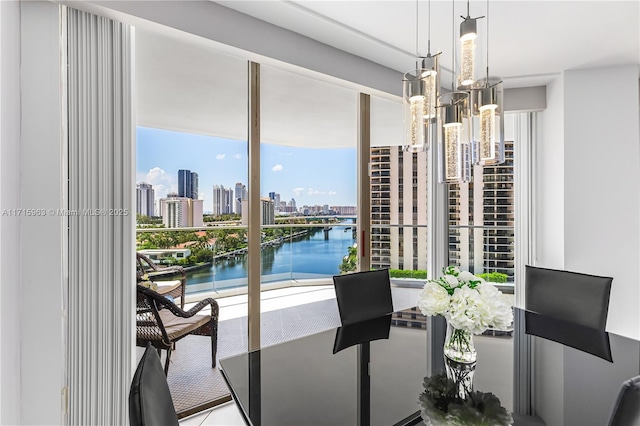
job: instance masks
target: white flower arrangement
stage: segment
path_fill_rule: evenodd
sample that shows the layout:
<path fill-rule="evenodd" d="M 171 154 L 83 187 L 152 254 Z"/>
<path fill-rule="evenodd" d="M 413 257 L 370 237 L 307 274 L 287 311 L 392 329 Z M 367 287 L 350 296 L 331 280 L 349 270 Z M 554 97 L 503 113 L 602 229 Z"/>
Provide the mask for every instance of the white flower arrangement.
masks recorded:
<path fill-rule="evenodd" d="M 467 271 L 462 271 L 454 266 L 449 266 L 443 269 L 443 276 L 435 280 L 428 280 L 419 297 L 418 307 L 425 316 L 442 315 L 454 329 L 462 330 L 474 334 L 482 334 L 486 329 L 491 328 L 502 330 L 508 329 L 513 321 L 513 313 L 509 302 L 504 294 L 493 285 Z"/>

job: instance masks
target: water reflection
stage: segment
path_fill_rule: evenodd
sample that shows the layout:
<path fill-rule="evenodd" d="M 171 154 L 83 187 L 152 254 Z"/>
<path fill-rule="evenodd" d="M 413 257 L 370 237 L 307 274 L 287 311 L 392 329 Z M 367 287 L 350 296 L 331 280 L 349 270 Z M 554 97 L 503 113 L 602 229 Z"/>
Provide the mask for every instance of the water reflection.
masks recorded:
<path fill-rule="evenodd" d="M 339 273 L 343 257 L 348 254 L 348 248 L 355 243 L 354 234 L 350 232 L 344 232 L 344 227 L 335 226 L 325 234 L 322 228 L 313 230 L 307 234 L 296 237 L 291 240 L 286 239 L 280 244 L 265 247 L 261 250 L 262 276 L 262 283 L 285 280 L 329 277 Z M 248 257 L 244 254 L 216 260 L 215 265 L 187 273 L 187 292 L 217 290 L 236 287 L 247 286 Z M 329 239 L 324 239 L 327 234 Z"/>

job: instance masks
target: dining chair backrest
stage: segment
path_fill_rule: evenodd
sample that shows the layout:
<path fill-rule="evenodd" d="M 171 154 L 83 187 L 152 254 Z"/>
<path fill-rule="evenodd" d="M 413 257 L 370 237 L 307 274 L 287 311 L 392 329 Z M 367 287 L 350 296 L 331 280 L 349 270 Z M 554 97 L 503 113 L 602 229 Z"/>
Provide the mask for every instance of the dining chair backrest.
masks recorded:
<path fill-rule="evenodd" d="M 525 309 L 586 326 L 603 330 L 605 329 L 608 311 L 610 292 L 613 278 L 560 270 L 541 268 L 527 265 L 525 281 Z"/>
<path fill-rule="evenodd" d="M 389 273 L 388 269 L 382 269 L 335 276 L 333 278 L 337 302 L 342 325 L 348 325 L 393 313 L 393 308 Z"/>
<path fill-rule="evenodd" d="M 623 426 L 640 425 L 640 376 L 637 376 L 628 380 L 623 383 L 609 421 L 609 426 Z"/>
<path fill-rule="evenodd" d="M 164 371 L 157 351 L 152 345 L 148 344 L 134 374 L 129 393 L 129 418 L 131 426 L 177 426 L 179 423 Z"/>

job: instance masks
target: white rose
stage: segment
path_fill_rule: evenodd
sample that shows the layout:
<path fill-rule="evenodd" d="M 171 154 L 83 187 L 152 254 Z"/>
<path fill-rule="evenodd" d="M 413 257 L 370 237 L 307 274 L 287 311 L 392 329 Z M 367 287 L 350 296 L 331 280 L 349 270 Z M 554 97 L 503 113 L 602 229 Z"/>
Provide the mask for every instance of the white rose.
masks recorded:
<path fill-rule="evenodd" d="M 459 283 L 458 278 L 452 275 L 445 275 L 444 278 L 450 286 L 451 288 L 455 288 L 458 287 Z"/>
<path fill-rule="evenodd" d="M 473 313 L 473 307 L 475 304 L 475 300 L 478 296 L 478 293 L 474 290 L 466 286 L 462 286 L 455 289 L 454 294 L 451 296 L 451 300 L 449 312 L 447 319 L 454 328 L 468 331 L 472 331 L 475 327 L 475 319 Z"/>
<path fill-rule="evenodd" d="M 423 314 L 431 316 L 445 313 L 448 309 L 450 304 L 450 297 L 447 291 L 441 286 L 435 282 L 431 281 L 428 281 L 421 292 L 418 303 L 419 308 Z"/>
<path fill-rule="evenodd" d="M 474 281 L 478 280 L 478 277 L 476 277 L 471 273 L 467 271 L 463 271 L 458 275 L 458 279 L 461 281 L 465 282 Z"/>
<path fill-rule="evenodd" d="M 513 312 L 507 296 L 503 294 L 494 286 L 488 283 L 485 283 L 478 286 L 477 289 L 481 297 L 488 308 L 490 315 L 490 317 L 486 319 L 487 325 L 500 330 L 504 330 L 509 328 L 513 321 Z"/>

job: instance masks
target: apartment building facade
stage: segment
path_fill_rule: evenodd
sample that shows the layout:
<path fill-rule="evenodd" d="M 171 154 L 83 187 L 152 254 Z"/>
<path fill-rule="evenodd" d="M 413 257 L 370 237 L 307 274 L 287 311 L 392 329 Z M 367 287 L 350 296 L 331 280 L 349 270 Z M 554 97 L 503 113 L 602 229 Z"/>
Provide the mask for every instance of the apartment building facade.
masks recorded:
<path fill-rule="evenodd" d="M 449 262 L 476 274 L 490 272 L 505 273 L 511 283 L 514 279 L 515 271 L 515 230 L 514 155 L 514 141 L 505 141 L 505 163 L 495 166 L 473 167 L 473 182 L 464 184 L 451 184 L 448 191 L 449 251 Z"/>
<path fill-rule="evenodd" d="M 427 266 L 427 152 L 416 153 L 406 152 L 399 146 L 371 148 L 371 263 L 373 268 L 378 269 L 385 268 L 411 270 L 426 270 Z"/>

